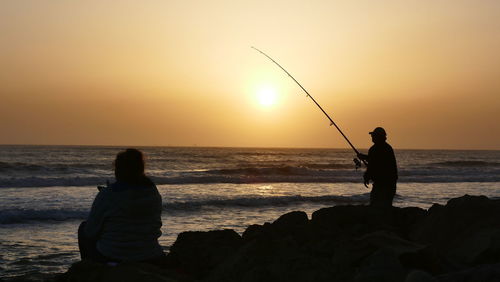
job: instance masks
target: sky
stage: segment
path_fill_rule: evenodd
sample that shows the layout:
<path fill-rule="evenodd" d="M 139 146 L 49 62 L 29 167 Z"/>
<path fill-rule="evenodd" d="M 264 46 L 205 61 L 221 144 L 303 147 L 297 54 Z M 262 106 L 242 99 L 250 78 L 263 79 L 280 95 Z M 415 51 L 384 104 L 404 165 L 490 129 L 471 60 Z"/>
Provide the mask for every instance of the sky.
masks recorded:
<path fill-rule="evenodd" d="M 379 1 L 259 1 L 218 0 L 208 1 L 119 1 L 7 0 L 0 3 L 0 144 L 167 146 L 296 147 L 347 148 L 347 143 L 300 88 L 280 68 L 250 47 L 255 46 L 270 55 L 291 73 L 327 111 L 356 147 L 367 149 L 371 144 L 368 132 L 381 125 L 388 133 L 388 142 L 397 149 L 500 149 L 500 16 L 500 0 Z"/>

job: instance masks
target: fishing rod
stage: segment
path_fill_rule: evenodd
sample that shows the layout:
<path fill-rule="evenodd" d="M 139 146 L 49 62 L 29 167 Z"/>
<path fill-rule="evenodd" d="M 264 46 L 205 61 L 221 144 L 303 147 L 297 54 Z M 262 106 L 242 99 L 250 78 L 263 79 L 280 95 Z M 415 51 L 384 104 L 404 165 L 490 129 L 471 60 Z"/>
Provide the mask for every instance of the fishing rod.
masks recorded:
<path fill-rule="evenodd" d="M 359 152 L 350 141 L 347 137 L 332 119 L 326 112 L 319 104 L 309 93 L 289 72 L 267 54 L 257 48 L 252 46 L 251 48 L 252 48 L 259 52 L 263 55 L 269 59 L 279 67 L 298 85 L 317 106 L 329 120 L 330 122 L 330 126 L 335 126 L 335 127 L 344 138 L 356 154 L 356 156 L 360 154 Z M 357 168 L 361 166 L 361 161 L 360 163 L 359 159 L 355 158 L 353 161 L 355 162 Z M 362 161 L 366 166 L 368 164 L 367 163 L 363 158 Z"/>

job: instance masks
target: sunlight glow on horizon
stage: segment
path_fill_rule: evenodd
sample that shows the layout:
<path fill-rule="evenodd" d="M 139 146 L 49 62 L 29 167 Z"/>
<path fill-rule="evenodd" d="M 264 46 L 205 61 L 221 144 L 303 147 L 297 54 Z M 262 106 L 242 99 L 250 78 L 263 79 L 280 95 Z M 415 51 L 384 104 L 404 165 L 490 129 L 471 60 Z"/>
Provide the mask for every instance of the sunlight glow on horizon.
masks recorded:
<path fill-rule="evenodd" d="M 341 0 L 287 1 L 194 1 L 74 1 L 27 0 L 0 2 L 0 58 L 3 67 L 0 72 L 0 144 L 139 145 L 282 147 L 347 147 L 341 136 L 331 130 L 321 113 L 287 75 L 270 61 L 249 46 L 255 46 L 268 54 L 294 76 L 321 105 L 358 148 L 372 145 L 367 133 L 377 126 L 385 127 L 394 148 L 439 149 L 500 149 L 500 52 L 500 1 L 445 0 L 441 1 L 347 1 Z"/>

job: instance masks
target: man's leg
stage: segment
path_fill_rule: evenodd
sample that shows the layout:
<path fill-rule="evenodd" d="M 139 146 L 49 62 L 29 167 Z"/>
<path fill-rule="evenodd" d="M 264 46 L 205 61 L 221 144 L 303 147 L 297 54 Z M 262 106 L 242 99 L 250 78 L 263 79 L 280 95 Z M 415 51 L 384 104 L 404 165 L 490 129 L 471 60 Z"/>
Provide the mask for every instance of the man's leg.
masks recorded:
<path fill-rule="evenodd" d="M 396 182 L 391 182 L 393 183 L 388 183 L 386 187 L 387 189 L 387 204 L 388 206 L 392 206 L 394 197 L 395 197 L 396 191 Z"/>
<path fill-rule="evenodd" d="M 370 206 L 379 207 L 383 205 L 383 197 L 381 189 L 382 188 L 380 184 L 374 182 L 372 186 L 372 189 L 370 193 Z"/>
<path fill-rule="evenodd" d="M 370 206 L 379 207 L 391 207 L 396 191 L 396 183 L 380 183 L 374 182 L 372 190 L 370 194 Z"/>

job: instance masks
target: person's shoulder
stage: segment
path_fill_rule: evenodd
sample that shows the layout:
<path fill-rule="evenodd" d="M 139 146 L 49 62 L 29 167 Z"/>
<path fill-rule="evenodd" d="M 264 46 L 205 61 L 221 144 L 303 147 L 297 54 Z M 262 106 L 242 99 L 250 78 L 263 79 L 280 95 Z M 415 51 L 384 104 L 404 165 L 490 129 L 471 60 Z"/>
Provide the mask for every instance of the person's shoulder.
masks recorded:
<path fill-rule="evenodd" d="M 372 152 L 377 149 L 377 145 L 375 144 L 374 144 L 369 148 L 368 153 Z"/>
<path fill-rule="evenodd" d="M 394 151 L 391 145 L 386 142 L 383 144 L 383 146 L 384 150 L 391 153 L 394 153 Z"/>
<path fill-rule="evenodd" d="M 369 155 L 371 152 L 373 153 L 377 152 L 375 153 L 391 152 L 393 151 L 392 146 L 387 143 L 388 142 L 384 142 L 382 143 L 378 143 L 371 146 L 369 150 Z"/>
<path fill-rule="evenodd" d="M 94 204 L 99 205 L 107 205 L 111 200 L 112 202 L 112 191 L 109 185 L 105 186 L 98 186 L 98 188 L 99 192 L 96 195 L 94 200 Z"/>
<path fill-rule="evenodd" d="M 97 186 L 97 188 L 100 194 L 101 192 L 104 193 L 108 193 L 112 191 L 112 187 L 114 184 L 113 182 L 112 184 L 108 182 L 107 183 L 106 185 L 101 185 Z"/>

